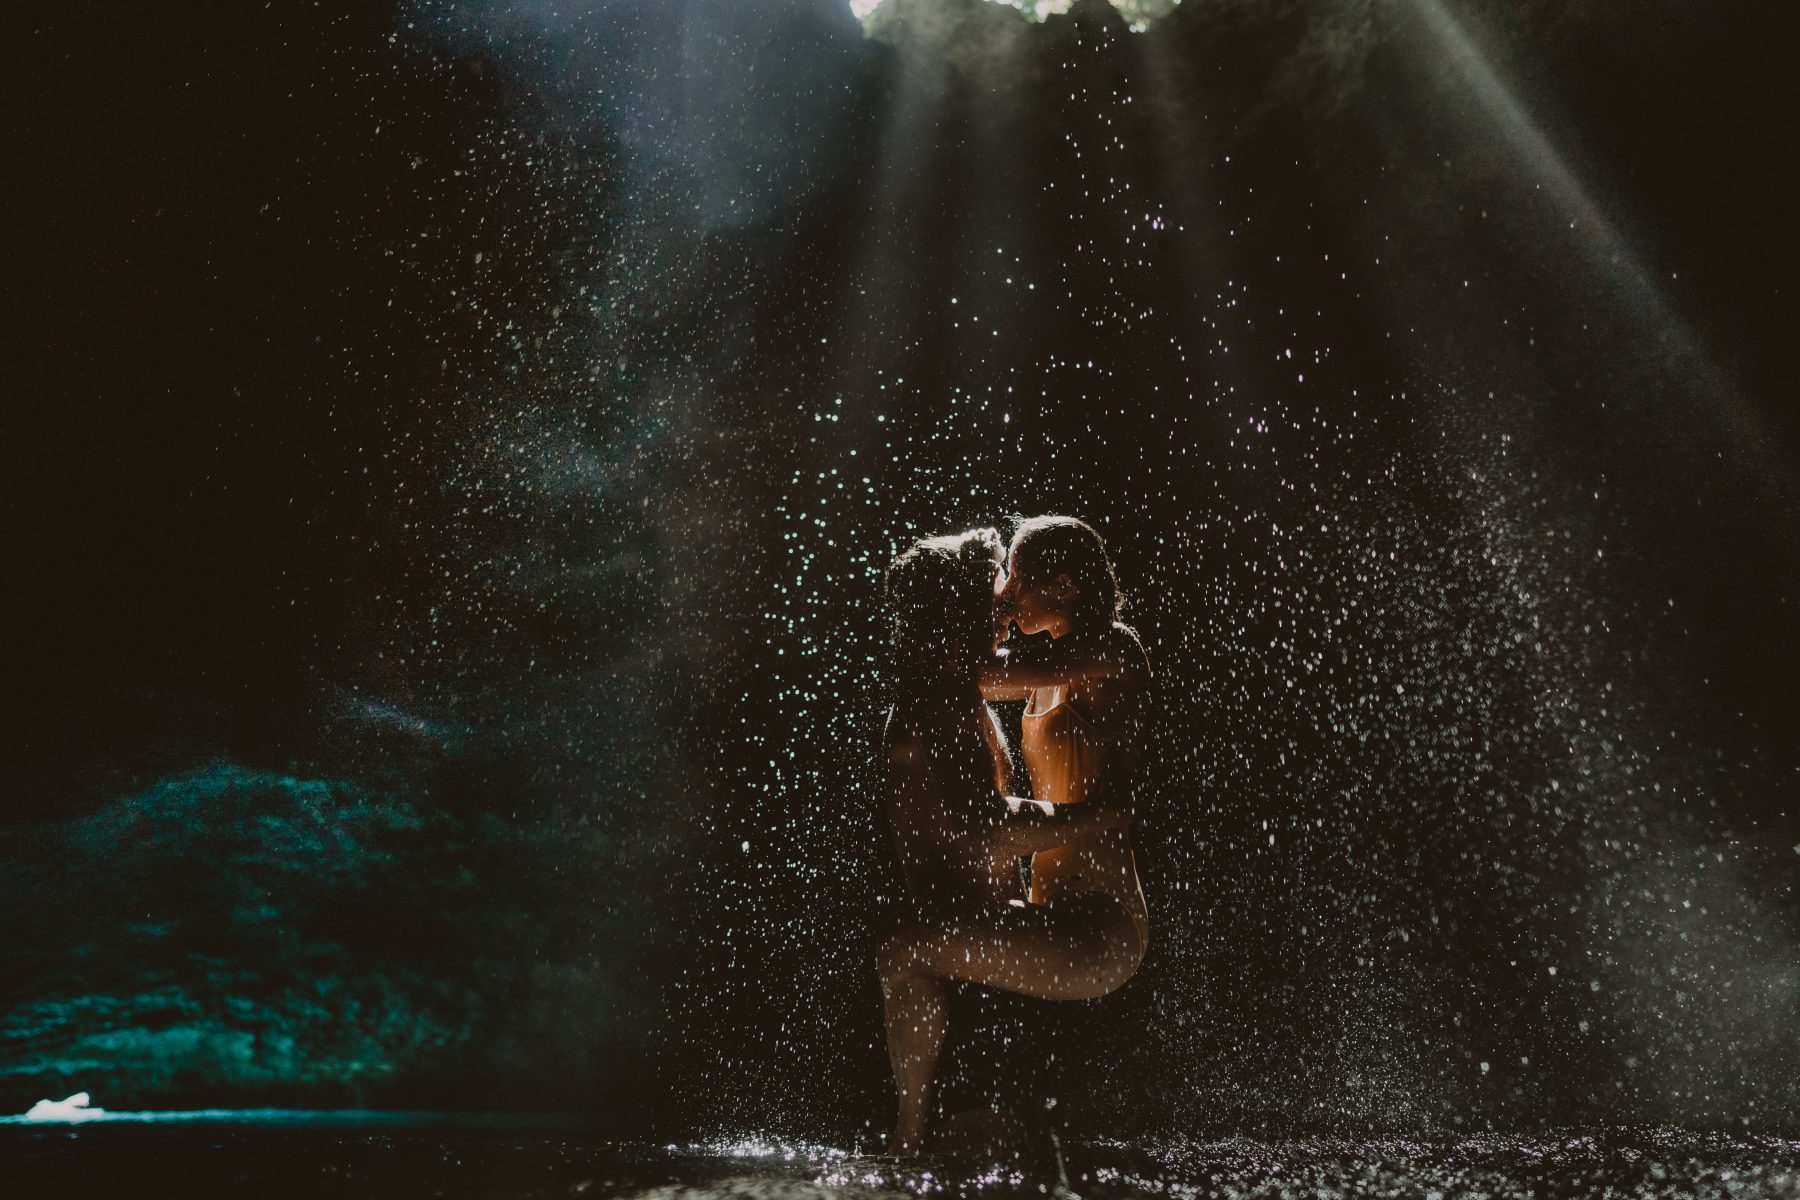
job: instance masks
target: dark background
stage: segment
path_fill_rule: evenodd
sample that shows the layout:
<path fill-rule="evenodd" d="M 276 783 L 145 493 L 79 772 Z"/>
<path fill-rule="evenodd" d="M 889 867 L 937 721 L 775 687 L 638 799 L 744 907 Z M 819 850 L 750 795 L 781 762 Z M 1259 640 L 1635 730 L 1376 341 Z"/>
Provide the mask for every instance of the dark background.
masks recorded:
<path fill-rule="evenodd" d="M 907 538 L 1044 510 L 1079 513 L 1106 532 L 1167 704 L 1138 850 L 1157 933 L 1138 979 L 1097 1004 L 1043 1007 L 965 996 L 947 1095 L 1057 1096 L 1083 1129 L 1370 1127 L 1416 1130 L 1607 1120 L 1791 1129 L 1800 1117 L 1800 912 L 1796 434 L 1790 382 L 1792 28 L 1776 4 L 1190 1 L 1141 33 L 1095 2 L 1038 25 L 981 0 L 891 0 L 861 29 L 842 0 L 477 0 L 468 4 L 55 6 L 18 19 L 8 491 L 14 646 L 0 887 L 0 1110 L 84 1088 L 115 1109 L 217 1103 L 591 1110 L 618 1128 L 786 1129 L 836 1136 L 886 1121 L 889 1102 L 870 952 L 892 885 L 871 809 L 883 677 L 879 571 Z"/>

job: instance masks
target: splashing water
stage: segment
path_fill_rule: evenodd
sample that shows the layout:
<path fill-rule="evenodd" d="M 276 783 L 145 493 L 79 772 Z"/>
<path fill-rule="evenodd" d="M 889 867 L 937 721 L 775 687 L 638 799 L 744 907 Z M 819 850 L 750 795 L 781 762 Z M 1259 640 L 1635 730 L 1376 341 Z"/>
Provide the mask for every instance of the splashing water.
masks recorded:
<path fill-rule="evenodd" d="M 245 31 L 280 69 L 236 74 L 180 58 L 158 113 L 176 121 L 192 75 L 268 126 L 308 120 L 299 163 L 250 164 L 224 222 L 154 172 L 147 205 L 92 224 L 136 233 L 121 260 L 212 280 L 225 262 L 273 263 L 297 295 L 229 340 L 269 351 L 150 379 L 143 395 L 220 395 L 219 437 L 147 477 L 230 478 L 269 553 L 267 594 L 194 552 L 186 610 L 219 734 L 186 709 L 93 801 L 7 842 L 0 877 L 18 896 L 82 896 L 83 904 L 7 907 L 6 1070 L 33 1096 L 84 1083 L 131 1111 L 157 1111 L 192 1093 L 248 1104 L 584 1108 L 635 1131 L 753 1129 L 872 1146 L 891 1105 L 870 952 L 898 897 L 871 805 L 887 663 L 880 572 L 911 537 L 1038 512 L 1077 512 L 1108 535 L 1164 705 L 1135 841 L 1152 911 L 1152 951 L 1132 985 L 1093 1007 L 960 994 L 942 1072 L 946 1111 L 1061 1096 L 1070 1189 L 1117 1194 L 1344 1194 L 1356 1173 L 1425 1194 L 1557 1179 L 1779 1189 L 1793 1148 L 1762 1135 L 1800 1120 L 1800 945 L 1787 695 L 1793 651 L 1792 470 L 1756 413 L 1757 337 L 1723 371 L 1680 313 L 1754 331 L 1774 287 L 1685 291 L 1673 258 L 1751 262 L 1757 222 L 1693 224 L 1630 181 L 1692 155 L 1727 168 L 1735 110 L 1669 155 L 1631 140 L 1675 120 L 1657 79 L 1761 80 L 1736 57 L 1767 41 L 1672 25 L 1626 37 L 1602 10 L 1399 5 L 1072 5 L 1054 21 L 942 0 L 890 0 L 857 25 L 842 6 L 410 4 L 394 28 L 292 28 L 271 12 Z M 937 1184 L 802 1142 L 794 1186 L 932 1191 Z M 164 287 L 147 275 L 119 336 L 161 337 Z M 209 612 L 275 611 L 250 637 L 215 636 Z M 1049 1173 L 961 1177 L 951 1190 L 1034 1188 Z M 1589 95 L 1590 61 L 1615 43 L 1630 60 Z M 78 606 L 47 647 L 111 628 Z M 1709 76 L 1671 47 L 1731 45 Z M 691 1155 L 770 1163 L 755 1144 Z"/>

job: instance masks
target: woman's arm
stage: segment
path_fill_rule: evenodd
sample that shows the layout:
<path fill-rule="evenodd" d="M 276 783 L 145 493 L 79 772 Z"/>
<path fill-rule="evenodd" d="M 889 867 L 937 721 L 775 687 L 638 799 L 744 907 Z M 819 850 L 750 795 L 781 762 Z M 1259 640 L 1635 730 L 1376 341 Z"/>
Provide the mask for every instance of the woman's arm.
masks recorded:
<path fill-rule="evenodd" d="M 1047 646 L 1034 646 L 1027 652 L 1003 648 L 977 673 L 982 693 L 987 700 L 1025 700 L 1032 689 L 1069 685 L 1115 677 L 1127 670 L 1127 656 L 1107 639 L 1070 633 L 1053 641 Z"/>

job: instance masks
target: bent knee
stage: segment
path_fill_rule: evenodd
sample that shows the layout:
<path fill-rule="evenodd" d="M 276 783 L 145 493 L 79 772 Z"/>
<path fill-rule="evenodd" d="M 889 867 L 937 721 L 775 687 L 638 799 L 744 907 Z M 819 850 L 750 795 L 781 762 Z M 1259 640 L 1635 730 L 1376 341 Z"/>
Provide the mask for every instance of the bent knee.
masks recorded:
<path fill-rule="evenodd" d="M 1097 998 L 1107 995 L 1121 987 L 1135 975 L 1145 956 L 1147 938 L 1134 926 L 1113 931 L 1097 955 L 1086 981 L 1089 991 L 1085 998 Z"/>
<path fill-rule="evenodd" d="M 1134 976 L 1142 957 L 1140 952 L 1109 954 L 1077 977 L 1067 998 L 1086 1000 L 1099 999 L 1119 989 Z"/>
<path fill-rule="evenodd" d="M 1110 984 L 1106 990 L 1110 992 L 1122 986 L 1135 975 L 1141 964 L 1145 955 L 1146 945 L 1145 938 L 1134 937 L 1128 945 L 1120 948 L 1119 952 L 1110 962 Z"/>

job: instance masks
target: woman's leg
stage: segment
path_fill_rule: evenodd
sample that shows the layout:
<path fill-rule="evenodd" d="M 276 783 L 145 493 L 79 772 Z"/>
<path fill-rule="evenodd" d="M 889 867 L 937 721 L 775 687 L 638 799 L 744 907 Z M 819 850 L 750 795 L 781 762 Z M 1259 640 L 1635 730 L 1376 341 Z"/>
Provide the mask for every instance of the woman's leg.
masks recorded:
<path fill-rule="evenodd" d="M 880 962 L 888 1049 L 899 1095 L 899 1109 L 893 1150 L 906 1154 L 918 1150 L 927 1114 L 929 1089 L 945 1034 L 946 1018 L 946 985 L 943 979 L 926 974 L 888 968 L 885 945 Z"/>
<path fill-rule="evenodd" d="M 1055 908 L 1029 906 L 949 924 L 911 926 L 888 939 L 879 952 L 878 963 L 885 1002 L 888 1045 L 900 1098 L 895 1148 L 906 1153 L 917 1149 L 927 1113 L 930 1084 L 945 1034 L 945 980 L 955 979 L 1052 1000 L 1095 998 L 1116 989 L 1133 973 L 1144 952 L 1138 931 L 1124 907 L 1110 897 L 1095 894 L 1070 897 Z"/>

